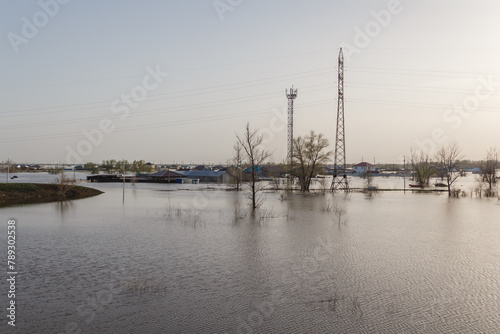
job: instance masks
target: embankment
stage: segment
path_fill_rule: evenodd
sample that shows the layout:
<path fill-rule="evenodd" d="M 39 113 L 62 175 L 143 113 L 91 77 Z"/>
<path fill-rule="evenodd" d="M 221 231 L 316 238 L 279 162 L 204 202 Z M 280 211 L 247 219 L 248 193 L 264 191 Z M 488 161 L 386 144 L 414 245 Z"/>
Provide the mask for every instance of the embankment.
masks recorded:
<path fill-rule="evenodd" d="M 38 203 L 86 198 L 98 195 L 102 193 L 101 191 L 95 189 L 79 186 L 71 185 L 49 184 L 19 183 L 0 183 L 0 206 L 4 206 L 18 204 Z"/>

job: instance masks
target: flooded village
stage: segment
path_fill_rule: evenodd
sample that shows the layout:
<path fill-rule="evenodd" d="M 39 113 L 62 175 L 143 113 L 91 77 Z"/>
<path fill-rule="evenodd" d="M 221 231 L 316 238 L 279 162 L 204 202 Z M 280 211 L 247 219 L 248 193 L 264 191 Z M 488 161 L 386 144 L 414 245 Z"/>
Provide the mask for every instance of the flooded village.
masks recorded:
<path fill-rule="evenodd" d="M 0 241 L 3 271 L 0 281 L 1 334 L 222 333 L 353 333 L 412 334 L 499 333 L 500 324 L 500 41 L 493 33 L 500 30 L 500 3 L 491 0 L 459 1 L 363 0 L 259 1 L 225 0 L 197 1 L 92 1 L 38 0 L 4 2 L 1 13 L 0 142 Z"/>

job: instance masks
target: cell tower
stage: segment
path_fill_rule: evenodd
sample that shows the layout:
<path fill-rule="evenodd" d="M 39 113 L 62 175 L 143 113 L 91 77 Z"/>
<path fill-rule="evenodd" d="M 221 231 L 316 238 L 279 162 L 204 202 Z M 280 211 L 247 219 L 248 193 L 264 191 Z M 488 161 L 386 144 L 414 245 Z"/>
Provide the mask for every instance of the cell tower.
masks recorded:
<path fill-rule="evenodd" d="M 293 155 L 293 102 L 294 100 L 297 96 L 298 89 L 293 89 L 293 85 L 290 89 L 285 91 L 288 101 L 288 126 L 287 149 L 287 163 L 290 167 L 291 166 Z"/>
<path fill-rule="evenodd" d="M 337 115 L 336 138 L 335 146 L 334 169 L 334 173 L 331 187 L 331 191 L 342 190 L 347 191 L 349 190 L 346 172 L 345 143 L 344 111 L 344 61 L 342 49 L 341 47 L 340 50 L 338 60 L 338 106 Z"/>

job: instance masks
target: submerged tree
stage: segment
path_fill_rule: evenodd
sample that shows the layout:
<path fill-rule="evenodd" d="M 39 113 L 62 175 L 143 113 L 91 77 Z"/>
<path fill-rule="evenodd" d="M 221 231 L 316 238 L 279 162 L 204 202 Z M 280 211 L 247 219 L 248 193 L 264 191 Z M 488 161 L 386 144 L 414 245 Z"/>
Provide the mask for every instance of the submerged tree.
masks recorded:
<path fill-rule="evenodd" d="M 418 151 L 411 149 L 411 164 L 415 174 L 415 179 L 419 186 L 425 186 L 429 184 L 430 177 L 435 173 L 435 168 L 433 165 L 428 153 L 422 151 Z"/>
<path fill-rule="evenodd" d="M 149 173 L 153 171 L 152 165 L 148 163 L 144 160 L 134 160 L 133 162 L 129 164 L 126 160 L 125 163 L 125 170 L 130 170 L 134 172 L 135 173 Z M 117 170 L 121 170 L 122 169 L 121 162 L 120 160 L 118 163 L 117 161 Z"/>
<path fill-rule="evenodd" d="M 329 156 L 333 153 L 330 151 L 326 151 L 329 145 L 328 140 L 321 134 L 316 134 L 312 130 L 310 134 L 304 137 L 298 137 L 293 140 L 293 152 L 292 175 L 297 178 L 302 192 L 309 191 L 312 180 L 324 167 L 324 166 L 329 160 Z"/>
<path fill-rule="evenodd" d="M 242 174 L 243 162 L 243 147 L 238 140 L 233 147 L 234 151 L 234 155 L 232 160 L 230 161 L 228 170 L 228 174 L 231 175 L 236 186 L 236 190 L 239 191 L 242 180 L 243 172 Z"/>
<path fill-rule="evenodd" d="M 75 179 L 71 178 L 66 175 L 65 175 L 63 171 L 61 171 L 58 177 L 55 178 L 54 183 L 57 185 L 59 200 L 65 200 L 68 193 L 69 192 L 74 188 L 75 183 Z"/>
<path fill-rule="evenodd" d="M 436 154 L 436 160 L 440 171 L 444 177 L 447 186 L 448 192 L 448 196 L 452 196 L 452 191 L 451 189 L 453 184 L 457 179 L 461 175 L 457 169 L 459 162 L 461 158 L 461 149 L 457 143 L 453 143 L 446 146 L 444 146 L 439 149 Z"/>
<path fill-rule="evenodd" d="M 243 149 L 244 153 L 244 160 L 249 169 L 250 179 L 249 192 L 248 196 L 251 202 L 251 206 L 253 210 L 260 206 L 262 200 L 258 193 L 263 189 L 257 185 L 258 179 L 259 181 L 258 171 L 270 156 L 270 152 L 262 148 L 263 135 L 259 134 L 259 129 L 251 130 L 250 128 L 250 124 L 247 122 L 245 131 L 242 136 L 237 136 L 237 141 Z"/>
<path fill-rule="evenodd" d="M 487 155 L 486 160 L 481 163 L 481 180 L 489 185 L 489 191 L 491 194 L 492 187 L 497 183 L 496 175 L 496 171 L 499 166 L 499 154 L 496 148 L 492 147 L 487 151 Z"/>
<path fill-rule="evenodd" d="M 98 174 L 100 170 L 99 166 L 91 162 L 89 162 L 84 165 L 84 169 L 88 170 L 91 174 Z"/>
<path fill-rule="evenodd" d="M 112 172 L 115 168 L 117 161 L 113 159 L 111 160 L 103 160 L 101 165 L 100 166 L 101 168 L 107 172 Z"/>

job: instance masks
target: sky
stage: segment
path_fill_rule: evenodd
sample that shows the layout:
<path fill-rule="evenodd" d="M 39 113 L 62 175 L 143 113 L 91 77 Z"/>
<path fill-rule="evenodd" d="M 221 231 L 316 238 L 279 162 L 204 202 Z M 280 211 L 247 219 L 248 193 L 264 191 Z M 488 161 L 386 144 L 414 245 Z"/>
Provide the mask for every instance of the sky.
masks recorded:
<path fill-rule="evenodd" d="M 188 1 L 74 0 L 2 1 L 0 6 L 0 159 L 28 163 L 64 163 L 99 162 L 110 159 L 144 160 L 159 163 L 225 163 L 232 158 L 236 135 L 243 133 L 247 122 L 264 136 L 264 148 L 272 152 L 271 162 L 283 162 L 286 157 L 287 88 L 299 89 L 294 104 L 294 136 L 305 136 L 311 131 L 324 134 L 334 150 L 338 91 L 338 56 L 341 47 L 344 55 L 344 100 L 346 156 L 347 162 L 403 163 L 413 149 L 434 152 L 440 147 L 456 142 L 462 149 L 463 159 L 485 159 L 487 148 L 500 145 L 500 39 L 496 36 L 500 30 L 500 2 L 493 0 L 420 0 L 357 0 L 194 0 Z"/>

